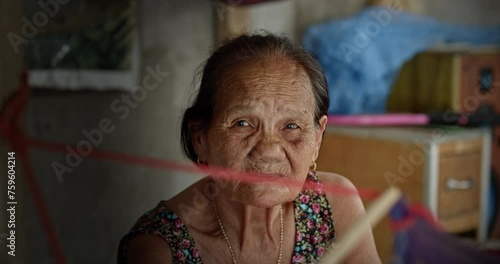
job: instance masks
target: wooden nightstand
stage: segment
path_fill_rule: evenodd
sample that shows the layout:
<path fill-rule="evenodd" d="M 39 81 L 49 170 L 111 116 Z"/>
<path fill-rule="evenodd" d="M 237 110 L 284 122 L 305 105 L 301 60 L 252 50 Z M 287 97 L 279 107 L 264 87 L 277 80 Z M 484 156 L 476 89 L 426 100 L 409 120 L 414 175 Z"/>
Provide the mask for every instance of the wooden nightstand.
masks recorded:
<path fill-rule="evenodd" d="M 487 193 L 483 191 L 489 189 L 489 176 L 491 135 L 489 129 L 470 129 L 450 127 L 421 128 L 405 127 L 328 127 L 324 139 L 317 162 L 318 170 L 338 173 L 347 177 L 359 188 L 366 188 L 382 190 L 392 185 L 399 186 L 410 201 L 424 204 L 439 220 L 447 232 L 454 233 L 477 230 L 478 239 L 485 240 L 487 221 L 486 217 Z M 374 229 L 374 234 L 380 256 L 385 263 L 392 257 L 393 237 L 389 225 L 388 217 Z"/>

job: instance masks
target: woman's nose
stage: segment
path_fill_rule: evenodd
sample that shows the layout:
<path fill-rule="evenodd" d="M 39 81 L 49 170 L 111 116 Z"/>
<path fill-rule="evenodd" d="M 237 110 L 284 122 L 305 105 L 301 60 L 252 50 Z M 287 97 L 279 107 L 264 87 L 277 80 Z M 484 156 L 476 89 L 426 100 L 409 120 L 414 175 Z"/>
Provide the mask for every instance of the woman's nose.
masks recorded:
<path fill-rule="evenodd" d="M 280 139 L 277 135 L 269 134 L 263 134 L 257 142 L 254 149 L 253 154 L 254 158 L 261 161 L 270 162 L 282 161 L 284 159 L 285 155 L 283 148 L 282 143 Z"/>

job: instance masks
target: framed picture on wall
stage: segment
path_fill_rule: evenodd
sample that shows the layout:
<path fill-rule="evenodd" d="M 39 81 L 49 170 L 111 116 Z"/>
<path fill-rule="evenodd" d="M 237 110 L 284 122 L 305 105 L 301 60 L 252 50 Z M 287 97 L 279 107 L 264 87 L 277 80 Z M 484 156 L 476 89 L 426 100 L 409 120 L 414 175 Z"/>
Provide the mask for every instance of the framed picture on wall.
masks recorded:
<path fill-rule="evenodd" d="M 44 1 L 32 0 L 24 0 L 26 26 L 32 26 L 36 34 L 25 43 L 25 62 L 29 70 L 29 81 L 31 86 L 35 88 L 45 88 L 69 90 L 91 89 L 98 90 L 133 90 L 136 85 L 138 77 L 139 49 L 136 34 L 136 25 L 135 2 L 119 0 L 102 1 L 94 0 L 70 1 L 45 1 L 53 4 L 43 5 Z M 44 26 L 42 22 L 43 12 L 47 18 Z"/>

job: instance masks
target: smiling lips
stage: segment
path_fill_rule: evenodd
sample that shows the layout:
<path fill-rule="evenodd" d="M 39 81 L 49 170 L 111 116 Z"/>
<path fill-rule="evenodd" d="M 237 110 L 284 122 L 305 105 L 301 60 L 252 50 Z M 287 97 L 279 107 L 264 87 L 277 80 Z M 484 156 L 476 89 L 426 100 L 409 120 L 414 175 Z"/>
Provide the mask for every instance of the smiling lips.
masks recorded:
<path fill-rule="evenodd" d="M 258 172 L 258 174 L 264 177 L 282 177 L 282 175 L 277 173 L 264 173 Z"/>
<path fill-rule="evenodd" d="M 283 167 L 281 163 L 279 164 L 262 164 L 256 163 L 258 164 L 253 164 L 249 166 L 245 166 L 245 171 L 258 177 L 267 178 L 267 179 L 282 178 L 286 176 L 283 173 Z"/>
<path fill-rule="evenodd" d="M 255 176 L 260 178 L 265 181 L 274 181 L 279 180 L 284 178 L 284 175 L 276 173 L 271 173 L 255 172 Z"/>

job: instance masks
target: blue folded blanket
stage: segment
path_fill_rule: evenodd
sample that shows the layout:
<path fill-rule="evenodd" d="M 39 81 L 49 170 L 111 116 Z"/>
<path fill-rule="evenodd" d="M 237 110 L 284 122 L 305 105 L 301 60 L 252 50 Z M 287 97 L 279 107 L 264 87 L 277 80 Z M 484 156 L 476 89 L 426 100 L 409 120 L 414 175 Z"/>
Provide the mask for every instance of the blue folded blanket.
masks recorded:
<path fill-rule="evenodd" d="M 307 30 L 303 38 L 303 46 L 318 59 L 324 69 L 327 78 L 331 100 L 328 114 L 346 114 L 379 113 L 385 112 L 387 99 L 391 87 L 404 63 L 420 52 L 439 44 L 500 45 L 500 26 L 463 26 L 446 24 L 425 16 L 405 12 L 398 10 L 381 7 L 370 7 L 348 18 L 328 22 L 324 24 L 314 25 Z"/>

